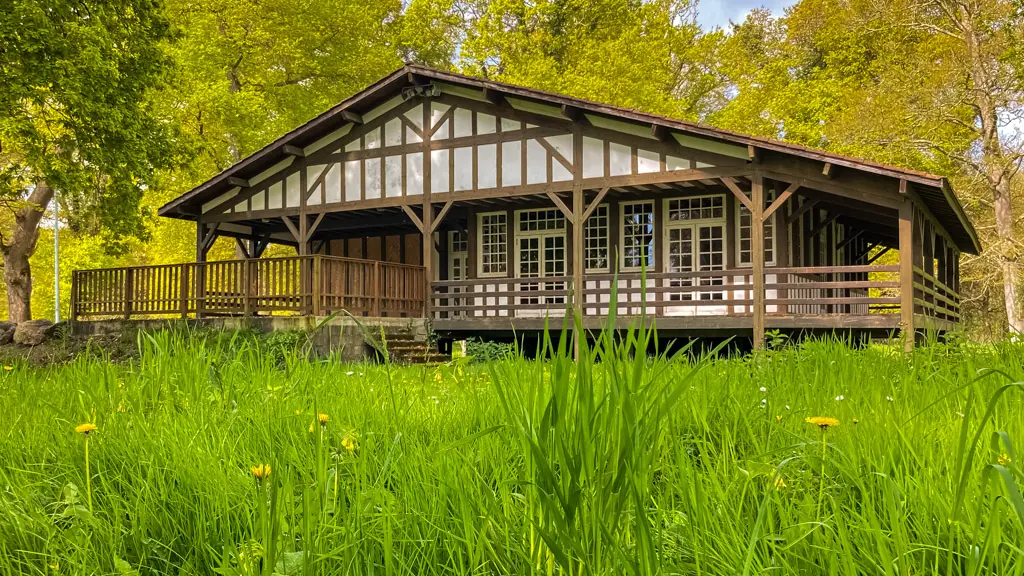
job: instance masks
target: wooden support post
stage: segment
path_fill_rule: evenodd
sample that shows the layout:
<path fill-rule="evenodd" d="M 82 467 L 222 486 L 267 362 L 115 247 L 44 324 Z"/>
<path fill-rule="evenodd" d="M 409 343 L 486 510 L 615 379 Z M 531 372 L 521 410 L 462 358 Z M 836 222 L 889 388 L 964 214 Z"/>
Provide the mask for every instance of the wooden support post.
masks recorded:
<path fill-rule="evenodd" d="M 424 99 L 422 109 L 423 140 L 422 145 L 423 168 L 422 231 L 423 238 L 422 247 L 422 259 L 421 264 L 424 269 L 424 298 L 423 315 L 426 319 L 431 317 L 431 290 L 433 279 L 433 260 L 432 256 L 433 242 L 433 207 L 431 202 L 432 188 L 431 180 L 432 154 L 430 145 L 434 128 L 431 113 L 431 103 L 429 99 Z M 453 111 L 454 107 L 448 109 L 449 113 Z"/>
<path fill-rule="evenodd" d="M 196 226 L 197 228 L 197 242 L 196 263 L 195 286 L 194 294 L 195 300 L 195 315 L 197 319 L 204 316 L 205 290 L 206 266 L 205 264 L 207 252 L 206 243 L 206 226 L 199 219 Z"/>
<path fill-rule="evenodd" d="M 905 348 L 907 352 L 911 351 L 914 345 L 915 332 L 914 323 L 914 290 L 913 286 L 914 276 L 913 268 L 914 264 L 914 211 L 912 200 L 908 197 L 904 196 L 899 212 L 899 222 L 900 302 L 901 324 Z"/>
<path fill-rule="evenodd" d="M 585 220 L 593 210 L 586 211 L 584 192 L 582 185 L 583 144 L 582 133 L 579 123 L 575 123 L 573 130 L 573 156 L 571 169 L 573 174 L 572 207 L 572 222 L 573 240 L 572 244 L 573 280 L 572 290 L 574 326 L 582 326 L 584 297 L 584 275 L 585 261 L 584 238 Z M 580 360 L 581 340 L 584 336 L 579 330 L 573 329 L 574 355 L 576 359 Z M 595 200 L 594 207 L 607 191 L 603 189 Z"/>
<path fill-rule="evenodd" d="M 374 261 L 373 274 L 373 280 L 372 284 L 373 288 L 373 300 L 371 312 L 371 317 L 380 317 L 381 313 L 381 305 L 380 307 L 382 289 L 380 271 L 380 261 Z"/>
<path fill-rule="evenodd" d="M 134 285 L 134 268 L 126 268 L 123 289 L 123 311 L 124 319 L 129 320 L 132 313 Z"/>
<path fill-rule="evenodd" d="M 182 264 L 180 270 L 180 285 L 179 289 L 180 293 L 180 313 L 182 318 L 187 318 L 189 309 L 188 300 L 190 289 L 189 279 L 190 267 L 186 264 Z"/>
<path fill-rule="evenodd" d="M 320 254 L 315 254 L 312 258 L 312 312 L 313 316 L 321 316 L 321 272 L 322 260 Z"/>
<path fill-rule="evenodd" d="M 242 282 L 243 312 L 243 316 L 251 316 L 252 314 L 251 302 L 252 298 L 252 282 L 251 278 L 252 266 L 253 264 L 250 259 L 247 259 L 242 262 Z"/>
<path fill-rule="evenodd" d="M 764 200 L 763 179 L 760 172 L 755 172 L 752 178 L 751 243 L 753 302 L 753 343 L 755 349 L 763 349 L 765 344 L 765 286 L 764 263 L 764 224 L 763 220 L 764 206 Z"/>

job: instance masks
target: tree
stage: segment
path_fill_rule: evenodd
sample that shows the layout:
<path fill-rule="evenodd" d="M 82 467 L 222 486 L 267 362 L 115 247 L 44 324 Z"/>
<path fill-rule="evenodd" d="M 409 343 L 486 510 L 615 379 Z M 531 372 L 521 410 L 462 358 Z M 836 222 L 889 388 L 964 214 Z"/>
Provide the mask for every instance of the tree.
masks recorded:
<path fill-rule="evenodd" d="M 0 123 L 0 204 L 7 215 L 0 236 L 9 318 L 17 323 L 31 318 L 32 275 L 29 260 L 35 250 L 42 216 L 59 190 L 62 210 L 73 230 L 93 232 L 105 240 L 106 249 L 116 252 L 122 238 L 144 234 L 138 203 L 156 168 L 171 164 L 173 132 L 154 112 L 149 95 L 162 81 L 169 64 L 163 48 L 172 34 L 159 3 L 152 0 L 5 0 L 0 8 Z"/>

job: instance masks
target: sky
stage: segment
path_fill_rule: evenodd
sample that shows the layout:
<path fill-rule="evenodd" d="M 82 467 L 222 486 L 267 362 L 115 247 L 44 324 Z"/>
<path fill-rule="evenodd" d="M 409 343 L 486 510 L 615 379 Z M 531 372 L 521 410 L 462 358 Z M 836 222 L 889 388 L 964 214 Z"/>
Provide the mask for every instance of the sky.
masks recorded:
<path fill-rule="evenodd" d="M 699 0 L 698 9 L 698 21 L 705 29 L 709 30 L 718 27 L 726 28 L 731 20 L 738 23 L 743 21 L 747 13 L 756 8 L 765 7 L 769 9 L 776 15 L 781 15 L 786 7 L 795 4 L 796 0 Z"/>

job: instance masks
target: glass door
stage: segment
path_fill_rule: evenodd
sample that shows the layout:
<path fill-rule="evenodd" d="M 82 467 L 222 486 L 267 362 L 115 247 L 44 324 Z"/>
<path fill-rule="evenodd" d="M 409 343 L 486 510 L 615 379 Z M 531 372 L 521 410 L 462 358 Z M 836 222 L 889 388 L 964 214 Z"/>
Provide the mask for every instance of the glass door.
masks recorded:
<path fill-rule="evenodd" d="M 448 279 L 452 281 L 462 281 L 467 279 L 468 273 L 468 240 L 466 232 L 461 230 L 449 230 Z M 468 305 L 467 299 L 460 297 L 453 297 L 450 302 L 458 308 L 451 311 L 450 316 L 466 316 L 463 306 Z M 450 293 L 455 294 L 461 294 L 469 291 L 468 286 L 460 285 L 450 286 Z"/>
<path fill-rule="evenodd" d="M 540 234 L 521 237 L 518 240 L 518 278 L 542 278 L 564 277 L 566 268 L 565 237 L 563 232 L 551 234 Z M 540 280 L 536 282 L 524 282 L 519 284 L 519 292 L 564 292 L 566 287 L 564 281 L 545 282 Z M 518 300 L 520 304 L 528 305 L 545 304 L 564 304 L 567 297 L 563 294 L 547 294 L 542 296 L 520 296 Z"/>

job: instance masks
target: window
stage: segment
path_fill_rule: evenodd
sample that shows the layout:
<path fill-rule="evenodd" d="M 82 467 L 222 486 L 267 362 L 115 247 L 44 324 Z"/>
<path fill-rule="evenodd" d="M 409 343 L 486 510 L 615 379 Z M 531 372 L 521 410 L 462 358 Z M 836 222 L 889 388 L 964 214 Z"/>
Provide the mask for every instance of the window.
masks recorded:
<path fill-rule="evenodd" d="M 608 205 L 604 204 L 597 207 L 586 222 L 584 231 L 585 267 L 586 271 L 609 271 L 609 210 Z"/>
<path fill-rule="evenodd" d="M 621 203 L 622 227 L 623 269 L 639 269 L 643 267 L 654 268 L 654 203 L 650 201 Z"/>
<path fill-rule="evenodd" d="M 552 209 L 521 210 L 517 212 L 518 228 L 519 232 L 536 232 L 565 230 L 565 218 L 563 214 L 558 208 Z"/>
<path fill-rule="evenodd" d="M 752 241 L 751 212 L 737 199 L 738 209 L 737 213 L 738 223 L 737 229 L 738 239 L 737 244 L 739 265 L 751 265 Z M 775 264 L 774 251 L 775 221 L 777 217 L 774 213 L 764 225 L 764 255 L 766 264 Z M 774 189 L 766 189 L 764 196 L 764 209 L 768 208 L 774 200 L 776 195 Z"/>
<path fill-rule="evenodd" d="M 497 212 L 478 215 L 479 229 L 480 249 L 479 276 L 504 276 L 507 272 L 507 214 L 503 212 Z"/>
<path fill-rule="evenodd" d="M 676 221 L 719 219 L 724 218 L 724 196 L 720 195 L 671 199 L 668 204 L 668 218 L 669 222 Z"/>
<path fill-rule="evenodd" d="M 453 253 L 468 252 L 468 236 L 465 230 L 451 230 L 449 239 L 450 245 L 449 250 Z"/>

